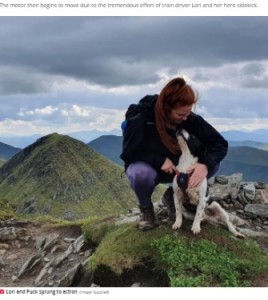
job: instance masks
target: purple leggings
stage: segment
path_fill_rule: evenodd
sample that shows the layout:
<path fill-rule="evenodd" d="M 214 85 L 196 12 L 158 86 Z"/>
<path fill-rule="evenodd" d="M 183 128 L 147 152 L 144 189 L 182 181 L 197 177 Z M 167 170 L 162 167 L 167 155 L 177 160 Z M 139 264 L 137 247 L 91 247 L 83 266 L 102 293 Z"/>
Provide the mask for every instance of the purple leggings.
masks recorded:
<path fill-rule="evenodd" d="M 139 202 L 139 205 L 144 208 L 150 207 L 152 204 L 151 200 L 151 196 L 156 186 L 160 183 L 172 183 L 175 174 L 168 174 L 162 171 L 158 172 L 151 166 L 144 162 L 134 162 L 127 167 L 126 173 L 131 187 L 135 193 Z M 217 165 L 211 170 L 209 170 L 207 177 L 208 178 L 212 177 L 219 169 L 219 165 Z"/>

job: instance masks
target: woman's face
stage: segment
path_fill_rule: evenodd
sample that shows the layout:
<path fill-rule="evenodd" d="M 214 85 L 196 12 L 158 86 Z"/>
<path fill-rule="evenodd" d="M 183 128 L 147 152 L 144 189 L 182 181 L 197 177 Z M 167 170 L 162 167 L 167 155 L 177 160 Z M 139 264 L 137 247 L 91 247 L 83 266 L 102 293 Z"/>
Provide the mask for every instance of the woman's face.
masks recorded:
<path fill-rule="evenodd" d="M 170 123 L 175 125 L 176 124 L 180 124 L 181 122 L 186 120 L 191 112 L 193 107 L 193 105 L 188 105 L 184 106 L 178 105 L 173 109 L 171 110 L 169 118 Z"/>

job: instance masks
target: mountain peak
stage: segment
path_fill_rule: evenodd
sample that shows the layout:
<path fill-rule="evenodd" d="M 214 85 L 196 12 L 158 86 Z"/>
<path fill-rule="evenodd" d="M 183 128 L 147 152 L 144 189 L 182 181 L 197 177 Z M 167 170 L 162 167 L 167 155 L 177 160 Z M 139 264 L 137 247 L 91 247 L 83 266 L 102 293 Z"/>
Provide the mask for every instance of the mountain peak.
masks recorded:
<path fill-rule="evenodd" d="M 121 176 L 123 169 L 109 161 L 82 142 L 67 136 L 53 133 L 40 138 L 34 143 L 23 149 L 13 157 L 0 168 L 0 197 L 7 199 L 19 211 L 24 213 L 47 214 L 67 219 L 75 219 L 86 216 L 96 214 L 106 214 L 110 212 L 122 212 L 135 205 L 135 196 L 129 188 L 126 178 Z"/>

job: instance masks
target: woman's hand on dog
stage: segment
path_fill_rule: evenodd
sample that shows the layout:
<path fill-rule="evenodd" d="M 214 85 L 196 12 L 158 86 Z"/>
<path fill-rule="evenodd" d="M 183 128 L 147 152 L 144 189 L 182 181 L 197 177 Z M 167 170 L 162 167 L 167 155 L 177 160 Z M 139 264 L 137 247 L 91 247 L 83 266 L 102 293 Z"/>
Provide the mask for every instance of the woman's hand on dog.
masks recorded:
<path fill-rule="evenodd" d="M 175 166 L 170 159 L 166 158 L 165 162 L 164 163 L 161 168 L 161 170 L 167 173 L 173 174 L 172 173 L 176 172 L 176 168 Z"/>
<path fill-rule="evenodd" d="M 199 186 L 206 177 L 208 173 L 208 169 L 206 165 L 199 163 L 195 163 L 195 164 L 191 166 L 188 170 L 190 176 L 188 184 L 189 189 L 190 188 L 194 188 Z"/>

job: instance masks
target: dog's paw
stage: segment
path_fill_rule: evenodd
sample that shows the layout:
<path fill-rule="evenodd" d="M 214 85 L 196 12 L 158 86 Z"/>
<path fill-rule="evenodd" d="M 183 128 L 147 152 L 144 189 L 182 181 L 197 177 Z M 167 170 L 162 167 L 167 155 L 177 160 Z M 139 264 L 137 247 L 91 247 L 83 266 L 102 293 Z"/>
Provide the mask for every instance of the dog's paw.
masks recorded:
<path fill-rule="evenodd" d="M 236 232 L 235 236 L 238 238 L 245 238 L 245 235 L 239 232 Z"/>
<path fill-rule="evenodd" d="M 178 222 L 176 219 L 176 221 L 172 226 L 173 229 L 175 230 L 180 228 L 182 224 L 182 220 L 178 220 Z"/>
<path fill-rule="evenodd" d="M 200 226 L 193 226 L 191 229 L 191 231 L 194 233 L 192 234 L 196 234 L 195 235 L 200 233 L 201 229 Z"/>

